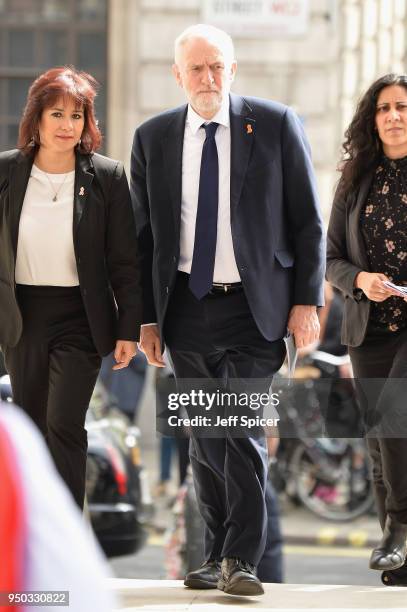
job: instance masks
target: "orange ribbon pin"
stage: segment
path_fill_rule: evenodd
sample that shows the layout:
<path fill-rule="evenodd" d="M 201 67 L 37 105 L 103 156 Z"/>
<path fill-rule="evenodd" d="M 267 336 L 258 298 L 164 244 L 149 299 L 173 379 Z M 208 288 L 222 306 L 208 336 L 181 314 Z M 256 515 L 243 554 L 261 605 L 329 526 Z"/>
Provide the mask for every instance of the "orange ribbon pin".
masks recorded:
<path fill-rule="evenodd" d="M 247 134 L 251 134 L 253 131 L 252 126 L 251 124 L 247 124 L 246 126 L 247 132 Z"/>

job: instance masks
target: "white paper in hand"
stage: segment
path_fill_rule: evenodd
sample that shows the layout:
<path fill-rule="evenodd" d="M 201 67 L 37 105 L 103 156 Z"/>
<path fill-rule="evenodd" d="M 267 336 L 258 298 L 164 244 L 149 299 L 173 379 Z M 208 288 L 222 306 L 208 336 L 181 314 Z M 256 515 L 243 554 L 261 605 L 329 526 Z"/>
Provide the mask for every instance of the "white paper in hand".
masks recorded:
<path fill-rule="evenodd" d="M 293 335 L 287 330 L 287 334 L 284 338 L 286 348 L 287 360 L 288 377 L 290 381 L 293 376 L 296 364 L 298 353 L 298 351 L 295 344 L 295 340 Z"/>
<path fill-rule="evenodd" d="M 407 297 L 407 288 L 406 286 L 402 286 L 396 285 L 389 281 L 383 281 L 383 284 L 389 288 L 396 291 L 400 293 L 401 296 L 406 297 Z"/>

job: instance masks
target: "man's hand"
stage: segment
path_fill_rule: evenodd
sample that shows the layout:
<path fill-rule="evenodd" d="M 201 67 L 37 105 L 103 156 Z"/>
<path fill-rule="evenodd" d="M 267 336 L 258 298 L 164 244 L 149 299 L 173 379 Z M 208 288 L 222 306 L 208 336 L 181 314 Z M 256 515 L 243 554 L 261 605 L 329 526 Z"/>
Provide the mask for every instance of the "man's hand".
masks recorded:
<path fill-rule="evenodd" d="M 159 367 L 166 367 L 161 352 L 161 345 L 159 331 L 157 325 L 141 325 L 140 340 L 138 344 L 139 349 L 144 353 L 149 364 Z"/>
<path fill-rule="evenodd" d="M 377 302 L 382 302 L 384 301 L 393 295 L 400 297 L 400 294 L 385 286 L 382 281 L 389 281 L 387 276 L 381 273 L 371 273 L 362 271 L 357 275 L 354 283 L 356 288 L 360 288 L 370 301 L 371 300 Z"/>
<path fill-rule="evenodd" d="M 290 312 L 287 326 L 290 333 L 294 336 L 295 344 L 298 349 L 303 348 L 317 341 L 319 337 L 320 326 L 316 310 L 316 306 L 310 305 L 294 305 Z"/>
<path fill-rule="evenodd" d="M 117 364 L 111 369 L 116 370 L 123 369 L 129 365 L 130 361 L 137 353 L 136 342 L 123 340 L 117 340 L 114 355 L 115 360 Z"/>

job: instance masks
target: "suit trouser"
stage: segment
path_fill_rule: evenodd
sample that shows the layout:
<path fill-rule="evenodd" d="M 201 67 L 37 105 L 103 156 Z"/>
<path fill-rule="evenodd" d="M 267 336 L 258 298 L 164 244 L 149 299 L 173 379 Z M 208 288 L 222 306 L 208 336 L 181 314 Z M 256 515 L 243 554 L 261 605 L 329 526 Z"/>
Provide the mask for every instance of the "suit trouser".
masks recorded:
<path fill-rule="evenodd" d="M 407 441 L 407 401 L 405 393 L 407 386 L 407 330 L 395 333 L 377 332 L 369 331 L 362 345 L 358 347 L 350 347 L 349 351 L 355 378 L 360 403 L 368 422 L 373 428 L 367 438 L 368 449 L 373 463 L 373 477 L 380 523 L 383 528 L 387 513 L 400 522 L 407 524 Z"/>
<path fill-rule="evenodd" d="M 23 333 L 16 347 L 3 347 L 6 367 L 10 376 L 14 400 L 33 420 L 44 435 L 56 466 L 79 507 L 83 507 L 84 500 L 87 445 L 87 434 L 84 426 L 86 413 L 100 367 L 101 359 L 97 352 L 92 339 L 80 292 L 79 287 L 42 287 L 17 285 L 17 297 L 23 320 Z"/>
<path fill-rule="evenodd" d="M 188 289 L 188 275 L 179 272 L 174 292 L 171 297 L 165 322 L 164 337 L 177 381 L 184 379 L 221 379 L 225 386 L 233 379 L 262 379 L 265 385 L 262 391 L 268 391 L 273 375 L 281 366 L 285 353 L 283 340 L 269 342 L 260 333 L 252 317 L 244 292 L 209 295 L 198 301 Z M 265 486 L 267 475 L 267 450 L 263 433 L 255 436 L 236 437 L 229 428 L 225 428 L 223 437 L 196 437 L 192 435 L 190 441 L 190 456 L 199 508 L 205 523 L 205 558 L 237 557 L 257 565 L 265 550 L 267 531 L 267 514 L 265 502 Z"/>
<path fill-rule="evenodd" d="M 277 493 L 268 477 L 266 485 L 265 497 L 267 512 L 267 535 L 265 548 L 257 569 L 257 576 L 263 582 L 283 583 L 284 579 L 283 556 L 283 538 L 280 523 L 280 513 Z"/>

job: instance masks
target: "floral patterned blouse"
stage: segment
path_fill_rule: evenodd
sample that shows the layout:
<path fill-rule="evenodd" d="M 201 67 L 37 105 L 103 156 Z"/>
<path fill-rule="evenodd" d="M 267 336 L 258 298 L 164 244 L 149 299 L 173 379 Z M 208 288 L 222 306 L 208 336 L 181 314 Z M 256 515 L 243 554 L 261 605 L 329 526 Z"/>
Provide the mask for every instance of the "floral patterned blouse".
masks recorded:
<path fill-rule="evenodd" d="M 407 285 L 407 157 L 399 159 L 390 159 L 384 156 L 376 169 L 365 207 L 362 209 L 360 222 L 371 272 L 383 272 L 394 284 Z M 393 296 L 380 303 L 372 301 L 370 315 L 370 325 L 393 333 L 407 327 L 407 303 L 400 297 Z"/>

